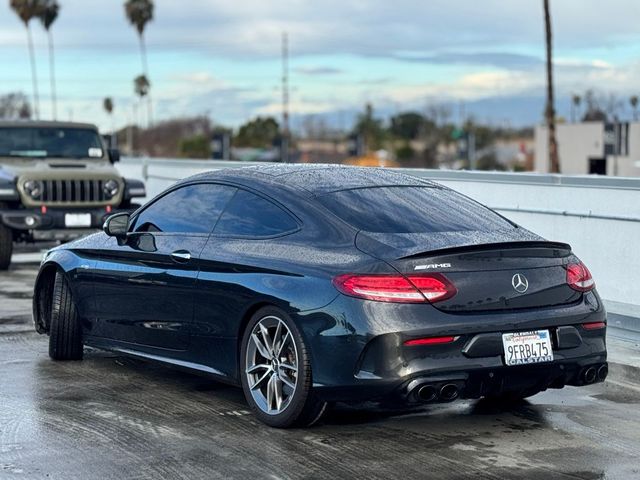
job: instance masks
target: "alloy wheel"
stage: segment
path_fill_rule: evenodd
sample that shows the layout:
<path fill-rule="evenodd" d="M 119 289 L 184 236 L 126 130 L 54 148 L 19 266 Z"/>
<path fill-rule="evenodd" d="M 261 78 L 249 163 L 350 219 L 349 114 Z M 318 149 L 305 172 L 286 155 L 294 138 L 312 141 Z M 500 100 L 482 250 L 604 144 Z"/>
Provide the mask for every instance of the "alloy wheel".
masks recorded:
<path fill-rule="evenodd" d="M 252 397 L 259 408 L 264 412 L 271 415 L 281 414 L 289 406 L 296 390 L 298 375 L 298 355 L 293 335 L 283 320 L 275 316 L 265 316 L 255 325 L 248 340 L 246 352 L 246 368 L 245 372 Z"/>

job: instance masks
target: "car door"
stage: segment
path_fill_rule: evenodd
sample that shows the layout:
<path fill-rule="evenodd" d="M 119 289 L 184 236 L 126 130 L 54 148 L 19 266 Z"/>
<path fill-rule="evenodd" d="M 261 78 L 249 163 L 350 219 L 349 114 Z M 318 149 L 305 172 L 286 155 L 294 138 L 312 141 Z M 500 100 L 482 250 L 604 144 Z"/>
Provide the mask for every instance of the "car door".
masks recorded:
<path fill-rule="evenodd" d="M 224 375 L 233 377 L 235 373 L 237 353 L 237 333 L 240 320 L 245 312 L 271 283 L 281 281 L 283 277 L 269 263 L 268 259 L 273 252 L 273 240 L 297 231 L 300 227 L 299 222 L 293 215 L 270 199 L 249 191 L 239 188 L 222 213 L 206 246 L 200 264 L 195 297 L 195 310 L 190 349 L 193 354 Z"/>
<path fill-rule="evenodd" d="M 206 182 L 182 186 L 170 191 L 146 207 L 131 220 L 130 229 L 126 242 L 120 246 L 115 240 L 100 255 L 94 268 L 94 278 L 97 319 L 96 335 L 144 347 L 167 349 L 178 351 L 187 349 L 189 342 L 189 325 L 193 314 L 194 288 L 198 271 L 198 259 L 210 233 L 229 199 L 235 194 L 235 188 Z"/>

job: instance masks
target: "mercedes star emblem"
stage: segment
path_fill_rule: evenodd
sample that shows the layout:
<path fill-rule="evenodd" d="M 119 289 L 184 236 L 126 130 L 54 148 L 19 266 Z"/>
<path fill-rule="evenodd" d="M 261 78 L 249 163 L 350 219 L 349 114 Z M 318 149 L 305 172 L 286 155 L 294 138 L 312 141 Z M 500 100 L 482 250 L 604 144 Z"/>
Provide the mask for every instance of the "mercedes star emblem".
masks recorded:
<path fill-rule="evenodd" d="M 517 273 L 512 278 L 512 285 L 515 290 L 519 293 L 525 293 L 528 289 L 529 284 L 527 278 L 523 274 Z"/>

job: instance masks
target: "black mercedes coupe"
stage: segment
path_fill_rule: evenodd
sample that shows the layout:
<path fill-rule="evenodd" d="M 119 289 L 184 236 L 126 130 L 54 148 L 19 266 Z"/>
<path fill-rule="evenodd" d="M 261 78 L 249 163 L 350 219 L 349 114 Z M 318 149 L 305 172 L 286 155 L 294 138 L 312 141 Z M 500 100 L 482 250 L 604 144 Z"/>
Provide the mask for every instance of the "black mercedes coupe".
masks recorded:
<path fill-rule="evenodd" d="M 329 403 L 370 401 L 407 406 L 483 397 L 502 401 L 526 398 L 548 388 L 585 385 L 604 380 L 607 374 L 605 335 L 607 317 L 588 268 L 572 253 L 570 245 L 544 240 L 479 203 L 434 182 L 385 169 L 306 165 L 276 165 L 222 170 L 201 174 L 178 182 L 132 214 L 117 213 L 106 220 L 104 231 L 48 251 L 36 280 L 33 311 L 36 330 L 49 335 L 49 355 L 55 360 L 79 360 L 85 345 L 211 374 L 214 379 L 242 386 L 247 402 L 260 420 L 274 427 L 310 425 L 320 418 Z"/>

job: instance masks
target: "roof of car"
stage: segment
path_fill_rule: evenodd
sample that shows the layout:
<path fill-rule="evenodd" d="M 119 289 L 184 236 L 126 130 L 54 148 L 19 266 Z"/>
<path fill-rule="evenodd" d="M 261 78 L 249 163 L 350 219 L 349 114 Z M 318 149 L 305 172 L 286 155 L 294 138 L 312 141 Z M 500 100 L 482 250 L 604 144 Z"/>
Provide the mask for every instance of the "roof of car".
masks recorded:
<path fill-rule="evenodd" d="M 61 128 L 83 128 L 95 130 L 98 130 L 95 125 L 87 123 L 56 121 L 44 121 L 23 119 L 25 120 L 0 120 L 0 127 L 19 127 L 50 128 L 54 127 Z"/>
<path fill-rule="evenodd" d="M 267 184 L 283 186 L 306 192 L 312 195 L 320 195 L 331 192 L 359 188 L 386 186 L 419 186 L 440 187 L 436 183 L 391 169 L 379 168 L 316 164 L 268 164 L 241 168 L 223 169 L 207 172 L 191 177 L 184 181 L 203 180 L 227 180 L 250 186 L 257 186 L 256 184 Z"/>

